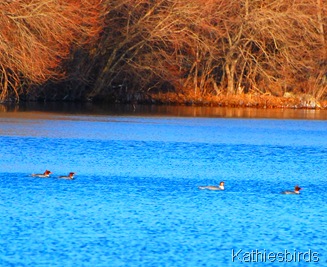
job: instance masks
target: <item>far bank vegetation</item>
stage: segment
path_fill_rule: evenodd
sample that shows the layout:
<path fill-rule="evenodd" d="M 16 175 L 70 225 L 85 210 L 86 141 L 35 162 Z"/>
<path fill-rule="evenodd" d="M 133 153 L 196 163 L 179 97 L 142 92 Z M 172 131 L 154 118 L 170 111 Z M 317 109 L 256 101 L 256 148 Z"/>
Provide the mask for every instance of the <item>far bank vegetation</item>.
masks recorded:
<path fill-rule="evenodd" d="M 327 2 L 323 0 L 177 0 L 83 0 L 23 0 L 15 1 L 5 0 L 0 2 L 0 101 L 108 101 L 132 103 L 156 103 L 281 107 L 326 107 L 327 91 Z"/>

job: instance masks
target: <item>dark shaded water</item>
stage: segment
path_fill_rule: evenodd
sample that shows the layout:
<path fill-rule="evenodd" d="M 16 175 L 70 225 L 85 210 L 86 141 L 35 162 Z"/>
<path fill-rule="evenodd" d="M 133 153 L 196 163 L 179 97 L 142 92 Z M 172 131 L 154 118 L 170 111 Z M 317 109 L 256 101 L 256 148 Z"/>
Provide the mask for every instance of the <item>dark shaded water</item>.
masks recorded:
<path fill-rule="evenodd" d="M 23 113 L 33 116 L 37 115 L 42 116 L 43 112 L 49 113 L 62 114 L 94 115 L 127 116 L 167 116 L 190 117 L 203 117 L 226 118 L 261 118 L 292 119 L 327 120 L 327 110 L 299 109 L 267 109 L 245 108 L 233 108 L 211 107 L 180 106 L 150 105 L 126 105 L 114 104 L 110 105 L 100 104 L 96 105 L 91 103 L 50 103 L 39 104 L 41 103 L 33 103 L 9 106 L 0 105 L 0 116 L 18 116 Z"/>
<path fill-rule="evenodd" d="M 246 261 L 260 261 L 252 265 L 287 266 L 306 266 L 310 260 L 312 265 L 321 266 L 327 265 L 327 219 L 326 215 L 327 163 L 327 122 L 319 115 L 312 115 L 316 120 L 309 120 L 294 112 L 296 120 L 269 118 L 235 118 L 213 115 L 209 118 L 199 117 L 161 116 L 133 115 L 134 110 L 114 115 L 102 111 L 92 115 L 82 111 L 77 114 L 62 112 L 0 112 L 0 217 L 1 227 L 0 266 L 243 266 Z M 227 188 L 224 192 L 198 191 L 198 185 L 218 184 L 223 179 Z M 304 188 L 299 196 L 278 194 L 285 189 L 292 189 L 296 183 Z M 50 179 L 31 178 L 30 173 L 43 172 L 46 168 L 54 172 Z M 70 181 L 57 179 L 58 175 L 66 174 L 71 171 L 77 172 L 76 180 Z M 268 253 L 275 253 L 275 260 L 268 259 Z"/>

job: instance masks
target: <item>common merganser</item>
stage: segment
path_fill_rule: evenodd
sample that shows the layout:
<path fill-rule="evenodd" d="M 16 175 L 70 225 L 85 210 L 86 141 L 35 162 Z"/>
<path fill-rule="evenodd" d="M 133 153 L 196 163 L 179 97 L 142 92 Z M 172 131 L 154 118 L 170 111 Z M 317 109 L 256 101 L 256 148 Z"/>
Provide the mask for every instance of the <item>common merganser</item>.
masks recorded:
<path fill-rule="evenodd" d="M 75 173 L 74 172 L 70 172 L 68 176 L 59 176 L 60 179 L 64 179 L 73 180 L 74 178 Z"/>
<path fill-rule="evenodd" d="M 294 191 L 287 190 L 280 193 L 283 194 L 300 194 L 300 190 L 303 188 L 300 188 L 297 184 L 294 189 Z"/>
<path fill-rule="evenodd" d="M 222 180 L 219 185 L 220 186 L 199 186 L 199 189 L 204 190 L 202 189 L 212 190 L 221 191 L 225 189 L 224 187 L 224 183 Z"/>
<path fill-rule="evenodd" d="M 34 177 L 45 178 L 49 178 L 50 174 L 52 174 L 52 172 L 48 170 L 47 170 L 42 174 L 33 174 L 30 176 Z"/>

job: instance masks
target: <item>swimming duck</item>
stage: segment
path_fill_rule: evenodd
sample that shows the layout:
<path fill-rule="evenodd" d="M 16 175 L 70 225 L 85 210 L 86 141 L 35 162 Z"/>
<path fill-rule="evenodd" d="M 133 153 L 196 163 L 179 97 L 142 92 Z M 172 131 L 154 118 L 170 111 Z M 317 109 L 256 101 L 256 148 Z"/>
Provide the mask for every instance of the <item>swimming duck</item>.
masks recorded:
<path fill-rule="evenodd" d="M 47 170 L 42 174 L 33 174 L 30 176 L 35 177 L 44 178 L 48 178 L 51 176 L 49 175 L 53 173 L 52 172 L 48 170 Z"/>
<path fill-rule="evenodd" d="M 70 172 L 68 176 L 59 176 L 60 179 L 64 179 L 73 180 L 74 178 L 75 173 L 74 172 Z"/>
<path fill-rule="evenodd" d="M 202 190 L 204 189 L 211 190 L 220 191 L 224 190 L 224 183 L 222 180 L 219 185 L 220 186 L 199 186 L 198 188 Z"/>
<path fill-rule="evenodd" d="M 294 189 L 294 191 L 287 190 L 280 193 L 283 194 L 300 194 L 300 190 L 303 188 L 300 188 L 297 184 Z"/>

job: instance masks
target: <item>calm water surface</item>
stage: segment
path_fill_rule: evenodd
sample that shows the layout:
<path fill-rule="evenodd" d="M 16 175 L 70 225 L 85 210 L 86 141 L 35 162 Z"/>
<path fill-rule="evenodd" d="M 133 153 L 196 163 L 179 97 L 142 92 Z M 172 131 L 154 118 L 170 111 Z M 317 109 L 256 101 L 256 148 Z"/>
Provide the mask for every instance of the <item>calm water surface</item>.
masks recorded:
<path fill-rule="evenodd" d="M 0 112 L 0 266 L 215 266 L 307 266 L 309 261 L 311 266 L 327 266 L 327 156 L 327 122 L 321 114 L 308 113 L 310 118 L 294 112 L 290 119 L 271 117 L 264 115 L 259 118 L 237 118 L 217 114 L 210 117 L 178 116 L 153 116 L 122 114 L 51 113 L 39 111 L 35 112 Z M 223 179 L 227 190 L 223 192 L 200 191 L 198 185 L 218 184 Z M 46 168 L 54 172 L 50 179 L 31 178 L 31 173 L 44 171 Z M 300 195 L 280 195 L 281 190 L 292 189 L 298 183 L 303 189 Z M 71 171 L 77 172 L 76 179 L 72 181 L 56 179 L 58 175 L 64 175 Z M 258 263 L 244 263 L 250 260 Z"/>

